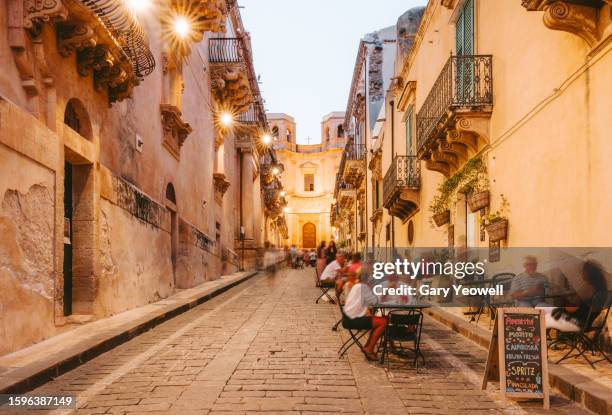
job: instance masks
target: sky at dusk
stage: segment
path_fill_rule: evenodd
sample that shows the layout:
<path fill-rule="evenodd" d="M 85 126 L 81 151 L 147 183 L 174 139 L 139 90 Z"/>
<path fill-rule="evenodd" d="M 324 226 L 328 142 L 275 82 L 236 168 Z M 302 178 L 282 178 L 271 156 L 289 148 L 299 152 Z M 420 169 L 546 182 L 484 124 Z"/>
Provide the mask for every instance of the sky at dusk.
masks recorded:
<path fill-rule="evenodd" d="M 322 117 L 330 111 L 345 111 L 359 41 L 364 34 L 395 24 L 399 16 L 412 7 L 426 4 L 424 0 L 238 0 L 245 27 L 251 34 L 256 72 L 261 76 L 261 90 L 268 112 L 282 112 L 293 116 L 297 123 L 298 143 L 307 143 L 307 137 L 313 143 L 320 141 L 320 122 Z"/>

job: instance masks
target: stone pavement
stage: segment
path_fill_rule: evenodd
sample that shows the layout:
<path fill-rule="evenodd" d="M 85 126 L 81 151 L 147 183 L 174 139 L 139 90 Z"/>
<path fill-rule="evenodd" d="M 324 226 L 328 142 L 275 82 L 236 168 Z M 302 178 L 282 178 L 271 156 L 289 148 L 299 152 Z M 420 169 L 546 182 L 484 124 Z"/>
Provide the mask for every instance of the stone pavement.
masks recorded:
<path fill-rule="evenodd" d="M 283 270 L 274 275 L 260 275 L 90 361 L 31 392 L 35 395 L 50 394 L 73 394 L 77 396 L 78 414 L 157 414 L 278 413 L 367 413 L 402 414 L 505 413 L 511 414 L 544 413 L 537 401 L 519 405 L 514 402 L 501 402 L 493 385 L 486 391 L 479 390 L 486 351 L 430 318 L 425 323 L 424 351 L 427 363 L 418 371 L 398 360 L 391 361 L 391 371 L 369 362 L 355 348 L 346 359 L 339 360 L 336 353 L 346 333 L 329 330 L 339 315 L 336 307 L 326 303 L 313 304 L 318 292 L 313 286 L 312 268 L 298 271 Z M 589 413 L 575 404 L 555 396 L 552 400 L 552 413 L 576 414 Z M 57 414 L 69 412 L 56 410 L 47 412 Z"/>

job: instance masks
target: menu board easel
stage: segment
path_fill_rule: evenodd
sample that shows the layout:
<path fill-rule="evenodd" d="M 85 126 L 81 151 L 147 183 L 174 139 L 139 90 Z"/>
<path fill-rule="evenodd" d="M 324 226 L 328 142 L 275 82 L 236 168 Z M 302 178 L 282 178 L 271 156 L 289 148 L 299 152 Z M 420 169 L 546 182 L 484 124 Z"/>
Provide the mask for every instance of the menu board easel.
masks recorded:
<path fill-rule="evenodd" d="M 543 310 L 528 308 L 498 308 L 490 345 L 483 382 L 481 389 L 485 389 L 489 380 L 499 380 L 502 398 L 510 397 L 523 398 L 541 398 L 545 409 L 550 409 L 549 398 L 548 367 L 545 323 Z"/>

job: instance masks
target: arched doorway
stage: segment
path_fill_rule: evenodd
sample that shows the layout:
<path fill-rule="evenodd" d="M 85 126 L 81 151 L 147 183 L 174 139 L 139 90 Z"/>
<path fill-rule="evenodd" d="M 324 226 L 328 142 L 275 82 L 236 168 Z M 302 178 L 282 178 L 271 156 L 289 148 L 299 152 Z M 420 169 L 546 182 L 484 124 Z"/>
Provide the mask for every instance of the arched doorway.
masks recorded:
<path fill-rule="evenodd" d="M 316 248 L 316 226 L 310 222 L 303 225 L 302 233 L 303 248 Z"/>
<path fill-rule="evenodd" d="M 171 227 L 170 231 L 171 239 L 171 250 L 170 254 L 174 277 L 174 283 L 176 286 L 176 269 L 178 252 L 179 238 L 179 228 L 177 210 L 177 202 L 175 189 L 172 183 L 168 183 L 165 190 L 165 203 L 167 208 L 170 212 L 171 222 Z"/>

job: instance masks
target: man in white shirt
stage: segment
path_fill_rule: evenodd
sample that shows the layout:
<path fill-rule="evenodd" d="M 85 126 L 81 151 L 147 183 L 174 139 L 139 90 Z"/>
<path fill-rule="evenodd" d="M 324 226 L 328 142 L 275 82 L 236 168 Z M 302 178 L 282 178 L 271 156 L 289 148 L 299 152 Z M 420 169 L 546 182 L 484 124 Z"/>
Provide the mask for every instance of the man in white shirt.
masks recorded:
<path fill-rule="evenodd" d="M 344 254 L 338 253 L 335 260 L 328 264 L 320 276 L 320 281 L 329 280 L 335 280 L 338 272 L 340 270 L 344 267 L 345 263 L 345 259 Z"/>

